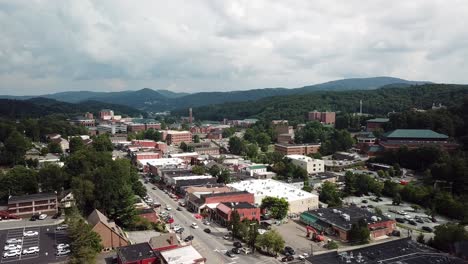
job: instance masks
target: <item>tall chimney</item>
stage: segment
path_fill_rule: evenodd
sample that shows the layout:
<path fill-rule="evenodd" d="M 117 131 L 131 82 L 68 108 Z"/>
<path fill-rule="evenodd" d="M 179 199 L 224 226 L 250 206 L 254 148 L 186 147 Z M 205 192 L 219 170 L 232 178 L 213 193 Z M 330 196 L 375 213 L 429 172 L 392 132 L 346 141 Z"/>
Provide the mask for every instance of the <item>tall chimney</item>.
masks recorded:
<path fill-rule="evenodd" d="M 193 122 L 192 117 L 192 108 L 189 108 L 189 124 L 192 124 L 192 120 Z"/>

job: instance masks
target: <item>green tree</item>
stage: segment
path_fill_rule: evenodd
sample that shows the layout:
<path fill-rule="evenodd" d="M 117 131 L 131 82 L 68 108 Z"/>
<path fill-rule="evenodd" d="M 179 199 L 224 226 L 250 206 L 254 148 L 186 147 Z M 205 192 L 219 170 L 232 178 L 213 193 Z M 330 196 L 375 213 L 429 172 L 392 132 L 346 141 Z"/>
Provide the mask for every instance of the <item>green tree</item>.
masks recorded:
<path fill-rule="evenodd" d="M 231 175 L 230 171 L 226 169 L 222 169 L 217 177 L 218 177 L 217 181 L 218 183 L 222 183 L 227 184 L 231 182 Z"/>
<path fill-rule="evenodd" d="M 268 197 L 266 197 L 262 199 L 261 208 L 263 210 L 267 210 L 268 212 L 273 218 L 278 219 L 282 219 L 286 217 L 289 209 L 289 204 L 287 200 L 283 198 L 281 198 L 266 196 Z"/>
<path fill-rule="evenodd" d="M 92 142 L 93 148 L 97 151 L 103 152 L 106 151 L 111 151 L 113 150 L 113 146 L 107 134 L 101 134 L 103 135 L 99 135 L 93 139 L 93 144 Z"/>
<path fill-rule="evenodd" d="M 200 143 L 200 137 L 198 135 L 194 135 L 193 138 L 193 142 L 196 143 Z"/>
<path fill-rule="evenodd" d="M 236 209 L 234 210 L 231 215 L 231 219 L 229 223 L 229 227 L 231 228 L 233 237 L 236 238 L 240 238 L 240 231 L 241 225 L 240 216 Z"/>
<path fill-rule="evenodd" d="M 58 166 L 54 164 L 49 164 L 44 167 L 40 169 L 38 173 L 38 177 L 40 184 L 42 192 L 52 192 L 56 191 L 59 192 L 69 188 L 70 184 L 70 180 L 68 175 Z"/>
<path fill-rule="evenodd" d="M 249 159 L 255 159 L 258 155 L 258 146 L 255 144 L 248 144 L 246 148 L 246 154 Z"/>
<path fill-rule="evenodd" d="M 205 168 L 203 166 L 195 165 L 192 167 L 192 171 L 194 174 L 201 175 L 205 174 Z"/>
<path fill-rule="evenodd" d="M 433 245 L 436 248 L 445 252 L 454 253 L 455 250 L 454 245 L 455 242 L 467 240 L 468 238 L 468 233 L 463 226 L 458 224 L 452 223 L 449 223 L 441 225 L 435 227 Z"/>
<path fill-rule="evenodd" d="M 51 153 L 63 153 L 63 151 L 60 144 L 56 142 L 50 142 L 47 147 L 50 154 Z"/>
<path fill-rule="evenodd" d="M 365 244 L 369 243 L 370 237 L 370 230 L 369 230 L 366 222 L 362 219 L 360 219 L 357 223 L 353 224 L 349 233 L 349 240 L 354 243 L 361 244 Z"/>
<path fill-rule="evenodd" d="M 85 146 L 81 137 L 72 137 L 69 143 L 70 153 L 73 153 L 84 148 L 85 148 Z"/>
<path fill-rule="evenodd" d="M 402 199 L 400 193 L 396 193 L 393 197 L 392 204 L 395 205 L 400 205 L 402 201 Z"/>
<path fill-rule="evenodd" d="M 208 173 L 214 177 L 218 177 L 219 173 L 220 175 L 221 170 L 218 165 L 214 164 L 216 165 L 211 166 L 211 168 L 209 168 Z"/>
<path fill-rule="evenodd" d="M 245 142 L 241 139 L 237 137 L 234 136 L 229 139 L 229 151 L 233 154 L 238 155 L 242 155 L 243 152 L 244 154 L 246 147 Z"/>
<path fill-rule="evenodd" d="M 271 139 L 269 135 L 267 133 L 263 132 L 261 133 L 259 133 L 256 137 L 256 141 L 257 143 L 260 147 L 263 152 L 266 152 L 268 149 L 269 144 L 271 143 Z"/>
<path fill-rule="evenodd" d="M 66 221 L 69 226 L 68 231 L 68 235 L 71 240 L 71 250 L 72 254 L 71 256 L 70 263 L 76 264 L 87 263 L 95 263 L 95 259 L 98 253 L 100 253 L 102 249 L 100 236 L 95 232 L 93 231 L 91 226 L 87 224 L 85 220 L 79 215 L 77 208 L 71 210 L 67 217 Z"/>
<path fill-rule="evenodd" d="M 328 204 L 328 207 L 338 207 L 342 205 L 341 194 L 338 189 L 336 185 L 336 184 L 329 182 L 324 182 L 322 186 L 319 196 L 320 201 L 321 201 Z"/>
<path fill-rule="evenodd" d="M 258 236 L 256 240 L 256 245 L 264 251 L 275 254 L 276 255 L 283 250 L 285 246 L 285 242 L 284 240 L 279 233 L 275 230 L 269 230 L 263 234 Z"/>
<path fill-rule="evenodd" d="M 38 180 L 37 174 L 35 170 L 29 169 L 23 166 L 15 166 L 13 169 L 9 170 L 6 174 L 0 173 L 0 198 L 6 200 L 10 194 L 14 196 L 28 194 L 33 194 L 38 192 Z"/>
<path fill-rule="evenodd" d="M 0 159 L 4 160 L 8 164 L 13 165 L 18 164 L 22 164 L 24 161 L 24 156 L 26 152 L 30 147 L 30 143 L 28 139 L 14 129 L 6 139 L 4 143 L 4 150 L 2 154 Z"/>

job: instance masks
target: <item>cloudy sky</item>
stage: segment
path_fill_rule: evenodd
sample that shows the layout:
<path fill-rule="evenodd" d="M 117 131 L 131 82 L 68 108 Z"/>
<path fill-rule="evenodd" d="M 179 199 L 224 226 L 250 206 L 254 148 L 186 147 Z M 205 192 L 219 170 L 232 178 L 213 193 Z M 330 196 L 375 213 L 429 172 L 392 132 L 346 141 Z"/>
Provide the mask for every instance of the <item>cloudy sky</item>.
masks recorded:
<path fill-rule="evenodd" d="M 145 87 L 187 92 L 204 91 L 221 91 L 271 87 L 297 87 L 337 79 L 352 77 L 391 76 L 414 80 L 426 80 L 451 83 L 468 83 L 468 0 L 326 0 L 270 1 L 256 0 L 234 1 L 211 0 L 169 1 L 145 0 L 132 1 L 102 0 L 90 1 L 86 0 L 66 1 L 0 0 L 0 94 L 42 94 L 60 91 L 83 90 L 105 91 L 136 90 Z"/>

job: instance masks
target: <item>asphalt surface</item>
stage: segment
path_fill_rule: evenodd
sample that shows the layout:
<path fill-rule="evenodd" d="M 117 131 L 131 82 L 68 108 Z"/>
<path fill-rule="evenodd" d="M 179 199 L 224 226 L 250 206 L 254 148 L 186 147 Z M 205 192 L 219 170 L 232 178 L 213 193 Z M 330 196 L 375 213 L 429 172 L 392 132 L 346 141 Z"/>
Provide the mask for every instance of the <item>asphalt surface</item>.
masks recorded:
<path fill-rule="evenodd" d="M 1 257 L 0 264 L 7 263 L 31 264 L 52 263 L 67 261 L 67 256 L 56 257 L 55 254 L 56 250 L 54 245 L 61 243 L 69 243 L 69 238 L 68 238 L 65 230 L 61 231 L 55 231 L 56 225 L 51 226 L 31 227 L 16 228 L 0 231 L 0 253 Z M 13 257 L 3 257 L 5 243 L 7 239 L 10 239 L 15 238 L 22 239 L 22 250 L 30 247 L 37 246 L 39 247 L 40 251 L 39 253 L 24 255 Z M 38 236 L 24 237 L 23 234 L 24 231 L 35 231 L 39 232 Z"/>
<path fill-rule="evenodd" d="M 175 221 L 172 225 L 177 224 L 181 225 L 184 229 L 184 232 L 180 236 L 182 240 L 189 235 L 193 235 L 194 239 L 191 243 L 193 247 L 197 249 L 207 260 L 207 264 L 228 264 L 242 263 L 249 264 L 253 263 L 264 264 L 268 264 L 279 263 L 279 261 L 271 257 L 264 256 L 259 254 L 237 255 L 233 258 L 231 258 L 225 255 L 226 251 L 233 248 L 233 241 L 223 239 L 223 235 L 227 234 L 226 229 L 213 226 L 206 226 L 199 220 L 194 217 L 192 213 L 183 208 L 182 211 L 177 211 L 178 203 L 169 197 L 169 196 L 159 189 L 153 190 L 154 185 L 150 184 L 144 184 L 147 189 L 149 195 L 156 201 L 160 202 L 162 206 L 158 209 L 164 211 L 164 207 L 168 206 L 172 208 L 170 212 Z M 206 228 L 210 228 L 212 232 L 209 235 L 202 230 Z M 197 230 L 190 227 L 192 223 L 196 223 L 199 227 Z"/>

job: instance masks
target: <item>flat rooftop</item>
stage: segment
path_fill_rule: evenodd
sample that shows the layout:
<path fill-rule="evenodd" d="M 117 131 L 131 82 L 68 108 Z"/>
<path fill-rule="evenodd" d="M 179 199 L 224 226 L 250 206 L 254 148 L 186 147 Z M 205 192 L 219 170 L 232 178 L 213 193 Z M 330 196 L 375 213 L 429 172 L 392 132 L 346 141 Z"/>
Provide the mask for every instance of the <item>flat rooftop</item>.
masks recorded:
<path fill-rule="evenodd" d="M 308 162 L 312 162 L 316 160 L 320 160 L 318 159 L 314 159 L 310 157 L 303 155 L 286 155 L 287 158 L 294 160 L 299 160 Z"/>
<path fill-rule="evenodd" d="M 149 258 L 153 258 L 157 257 L 153 250 L 149 244 L 149 243 L 146 242 L 144 243 L 135 244 L 118 248 L 117 254 L 120 259 L 121 259 L 122 263 L 126 263 L 136 261 L 144 260 Z"/>
<path fill-rule="evenodd" d="M 165 131 L 165 132 L 170 135 L 181 134 L 187 134 L 191 132 L 189 131 L 182 131 L 172 130 L 169 130 Z"/>
<path fill-rule="evenodd" d="M 317 197 L 317 195 L 309 193 L 294 187 L 286 183 L 270 179 L 256 179 L 254 180 L 249 180 L 228 184 L 230 186 L 241 191 L 246 191 L 253 194 L 257 197 L 268 196 L 280 198 L 284 198 L 288 201 L 292 201 L 301 200 L 314 197 Z"/>
<path fill-rule="evenodd" d="M 161 256 L 163 257 L 167 264 L 190 264 L 197 263 L 196 260 L 200 260 L 205 258 L 191 245 L 189 246 L 179 247 L 174 249 L 163 251 L 160 252 Z"/>
<path fill-rule="evenodd" d="M 173 178 L 175 181 L 186 180 L 203 179 L 207 179 L 212 178 L 214 177 L 210 175 L 193 175 L 191 176 L 185 176 L 173 177 Z"/>
<path fill-rule="evenodd" d="M 333 252 L 311 256 L 306 259 L 306 263 L 321 264 L 340 264 L 349 263 L 354 264 L 358 263 L 375 264 L 427 264 L 431 263 L 444 264 L 459 264 L 466 263 L 464 260 L 439 251 L 411 240 L 410 238 L 402 238 L 404 239 L 395 240 L 365 247 L 349 251 Z"/>
<path fill-rule="evenodd" d="M 12 196 L 8 199 L 8 203 L 26 202 L 31 201 L 49 199 L 56 199 L 57 197 L 58 196 L 54 193 L 38 193 L 36 194 L 25 195 L 19 196 Z"/>
<path fill-rule="evenodd" d="M 196 156 L 200 155 L 196 152 L 186 152 L 184 153 L 180 153 L 170 154 L 170 157 L 174 158 L 185 157 Z"/>
<path fill-rule="evenodd" d="M 162 166 L 175 165 L 182 164 L 184 161 L 182 159 L 178 158 L 163 158 L 159 159 L 144 159 L 138 160 L 143 164 L 148 164 L 154 166 Z"/>
<path fill-rule="evenodd" d="M 282 144 L 279 143 L 275 144 L 276 146 L 289 147 L 296 147 L 313 146 L 319 146 L 322 144 L 318 143 L 314 143 L 298 144 Z"/>

